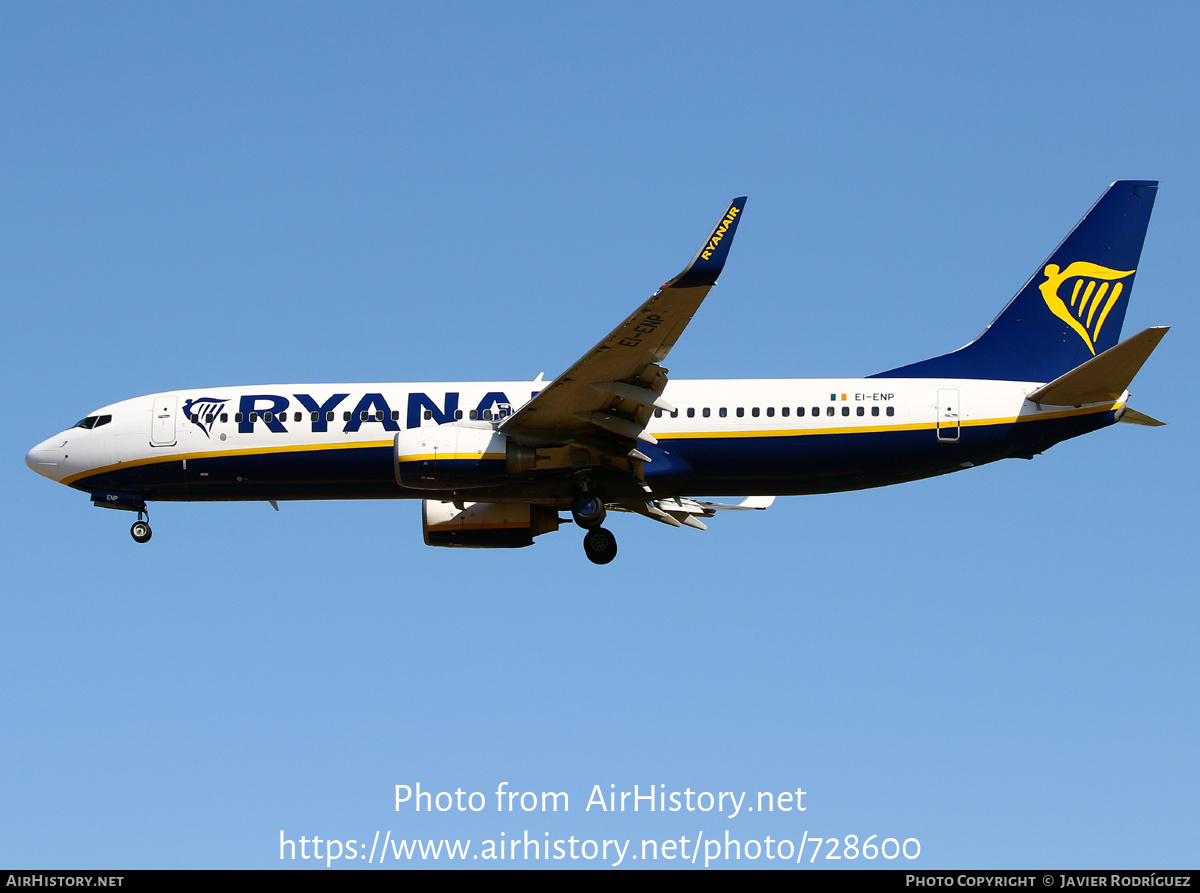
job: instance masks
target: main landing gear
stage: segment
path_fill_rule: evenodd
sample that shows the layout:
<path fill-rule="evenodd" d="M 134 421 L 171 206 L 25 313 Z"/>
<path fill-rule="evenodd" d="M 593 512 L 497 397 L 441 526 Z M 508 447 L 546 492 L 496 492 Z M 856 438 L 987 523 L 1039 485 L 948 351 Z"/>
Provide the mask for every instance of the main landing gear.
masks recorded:
<path fill-rule="evenodd" d="M 584 545 L 585 553 L 590 561 L 599 565 L 607 564 L 615 558 L 617 551 L 617 543 L 614 535 L 605 528 L 599 527 L 586 532 L 584 539 Z"/>
<path fill-rule="evenodd" d="M 605 520 L 606 512 L 603 500 L 593 493 L 585 492 L 573 500 L 571 507 L 572 517 L 576 524 L 585 529 L 584 544 L 585 553 L 590 561 L 599 565 L 607 564 L 615 558 L 617 551 L 617 545 L 615 537 L 611 532 L 600 526 Z"/>

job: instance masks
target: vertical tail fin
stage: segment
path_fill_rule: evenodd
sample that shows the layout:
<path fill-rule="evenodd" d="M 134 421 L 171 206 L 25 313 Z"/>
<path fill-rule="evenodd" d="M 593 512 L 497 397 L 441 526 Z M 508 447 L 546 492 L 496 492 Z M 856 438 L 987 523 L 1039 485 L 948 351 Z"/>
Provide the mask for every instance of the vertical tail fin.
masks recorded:
<path fill-rule="evenodd" d="M 1158 185 L 1157 181 L 1131 180 L 1114 182 L 978 339 L 957 351 L 881 373 L 873 377 L 965 378 L 1028 381 L 1051 381 L 1118 343 Z"/>

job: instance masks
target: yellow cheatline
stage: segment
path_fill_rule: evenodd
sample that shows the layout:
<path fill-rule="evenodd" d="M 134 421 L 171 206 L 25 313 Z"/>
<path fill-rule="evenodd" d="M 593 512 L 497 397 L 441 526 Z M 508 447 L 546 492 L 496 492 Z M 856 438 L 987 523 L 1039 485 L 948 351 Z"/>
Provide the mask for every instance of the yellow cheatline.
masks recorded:
<path fill-rule="evenodd" d="M 442 453 L 425 453 L 421 454 L 408 454 L 397 457 L 397 461 L 407 463 L 411 462 L 436 460 L 441 461 L 466 460 L 504 460 L 507 456 L 503 453 L 488 453 L 484 454 L 474 453 L 456 453 L 452 454 Z"/>
<path fill-rule="evenodd" d="M 788 429 L 752 431 L 717 431 L 664 433 L 655 435 L 661 440 L 710 438 L 717 439 L 760 437 L 781 437 L 872 433 L 932 430 L 938 426 L 935 420 L 921 423 L 825 428 Z M 1107 412 L 1120 407 L 1121 402 L 1109 405 L 1076 408 L 1055 412 L 1043 412 L 1031 415 L 962 420 L 959 424 L 963 427 L 980 427 L 1047 420 L 1079 415 Z"/>

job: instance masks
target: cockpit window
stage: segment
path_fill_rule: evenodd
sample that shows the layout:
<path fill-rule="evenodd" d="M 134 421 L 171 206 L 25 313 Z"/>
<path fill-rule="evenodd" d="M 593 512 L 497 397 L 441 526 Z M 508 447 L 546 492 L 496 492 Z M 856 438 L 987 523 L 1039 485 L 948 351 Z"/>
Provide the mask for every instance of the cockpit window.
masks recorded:
<path fill-rule="evenodd" d="M 80 420 L 74 427 L 78 427 L 88 429 L 105 425 L 112 421 L 112 417 L 109 413 L 104 415 L 90 416 Z"/>

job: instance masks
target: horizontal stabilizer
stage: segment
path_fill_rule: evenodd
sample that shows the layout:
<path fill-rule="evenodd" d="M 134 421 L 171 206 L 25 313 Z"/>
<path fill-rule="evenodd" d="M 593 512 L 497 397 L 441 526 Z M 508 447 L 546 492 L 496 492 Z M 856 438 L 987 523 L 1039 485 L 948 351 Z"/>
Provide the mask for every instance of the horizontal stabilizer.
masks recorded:
<path fill-rule="evenodd" d="M 1162 422 L 1138 411 L 1127 408 L 1118 421 L 1124 423 L 1152 427 L 1158 427 L 1163 426 L 1167 423 Z"/>
<path fill-rule="evenodd" d="M 1107 350 L 1029 394 L 1026 398 L 1034 403 L 1067 406 L 1116 401 L 1122 396 L 1143 364 L 1165 335 L 1170 327 L 1149 328 Z"/>

